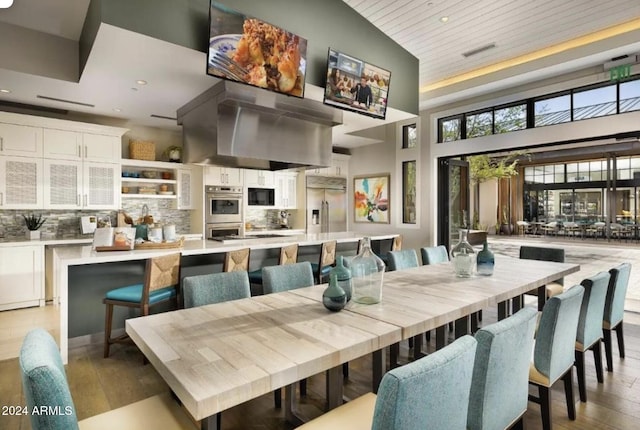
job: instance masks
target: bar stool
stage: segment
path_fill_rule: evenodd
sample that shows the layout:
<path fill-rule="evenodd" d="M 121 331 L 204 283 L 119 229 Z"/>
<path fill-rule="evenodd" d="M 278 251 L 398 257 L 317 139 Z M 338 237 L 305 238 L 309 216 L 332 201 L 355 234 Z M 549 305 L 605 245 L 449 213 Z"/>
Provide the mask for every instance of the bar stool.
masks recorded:
<path fill-rule="evenodd" d="M 398 251 L 402 250 L 402 243 L 403 239 L 402 235 L 399 235 L 394 237 L 392 241 L 391 250 L 389 251 Z M 385 265 L 388 269 L 389 265 L 389 257 L 388 253 L 385 253 L 378 256 L 381 258 L 385 264 Z"/>
<path fill-rule="evenodd" d="M 223 272 L 242 271 L 248 271 L 249 266 L 250 248 L 244 248 L 240 249 L 226 252 L 225 257 L 223 268 Z"/>
<path fill-rule="evenodd" d="M 336 253 L 337 241 L 333 240 L 334 241 L 327 241 L 322 243 L 320 257 L 318 263 L 311 263 L 315 279 L 319 285 L 320 284 L 324 283 L 324 279 L 329 273 L 336 260 Z"/>
<path fill-rule="evenodd" d="M 113 313 L 113 306 L 122 306 L 140 309 L 141 315 L 148 315 L 150 307 L 164 302 L 171 301 L 177 302 L 177 293 L 180 277 L 180 253 L 151 258 L 146 261 L 145 276 L 143 283 L 123 287 L 108 291 L 102 302 L 106 305 L 104 347 L 104 359 L 110 355 L 110 345 L 114 343 L 130 343 L 130 338 L 125 334 L 115 338 L 111 337 Z"/>
<path fill-rule="evenodd" d="M 280 248 L 280 252 L 279 256 L 278 265 L 283 265 L 296 263 L 298 254 L 299 244 L 291 244 Z M 263 285 L 263 272 L 262 267 L 258 269 L 248 273 L 250 283 L 252 284 Z"/>

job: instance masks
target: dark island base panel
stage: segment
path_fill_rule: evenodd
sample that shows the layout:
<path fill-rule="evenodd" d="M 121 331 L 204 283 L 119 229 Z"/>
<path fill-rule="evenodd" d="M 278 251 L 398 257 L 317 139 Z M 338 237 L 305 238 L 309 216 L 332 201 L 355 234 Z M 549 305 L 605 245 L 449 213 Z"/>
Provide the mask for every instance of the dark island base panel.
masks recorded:
<path fill-rule="evenodd" d="M 145 260 L 140 261 L 120 262 L 73 266 L 68 267 L 69 303 L 68 320 L 69 326 L 68 337 L 72 338 L 90 335 L 101 335 L 104 331 L 105 307 L 102 301 L 108 291 L 117 288 L 144 282 Z M 183 256 L 181 263 L 181 278 L 204 274 L 222 272 L 224 253 Z M 250 271 L 263 266 L 277 264 L 279 253 L 279 248 L 252 250 L 250 258 Z M 124 320 L 139 316 L 139 311 L 115 305 L 113 319 L 113 329 L 124 329 Z M 298 261 L 318 262 L 320 245 L 299 247 Z M 337 244 L 337 254 L 345 256 L 356 255 L 357 241 Z M 385 253 L 390 250 L 392 238 L 372 242 L 373 251 Z M 170 304 L 161 304 L 152 308 L 152 313 L 170 310 Z M 260 294 L 261 290 L 256 286 L 252 286 L 252 294 Z"/>

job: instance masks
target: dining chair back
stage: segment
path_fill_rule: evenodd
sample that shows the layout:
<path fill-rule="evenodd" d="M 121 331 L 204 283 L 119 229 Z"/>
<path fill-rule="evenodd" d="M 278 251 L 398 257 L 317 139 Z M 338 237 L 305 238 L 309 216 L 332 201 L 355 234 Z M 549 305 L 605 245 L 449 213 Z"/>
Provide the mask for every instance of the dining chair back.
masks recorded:
<path fill-rule="evenodd" d="M 396 236 L 395 236 L 392 242 L 391 251 L 398 251 L 402 250 L 403 238 L 403 236 L 402 235 L 398 235 Z"/>
<path fill-rule="evenodd" d="M 551 430 L 551 409 L 550 388 L 558 379 L 563 379 L 567 404 L 568 415 L 571 420 L 575 420 L 575 408 L 573 392 L 572 369 L 574 361 L 575 336 L 577 329 L 584 289 L 581 285 L 576 285 L 565 292 L 549 299 L 543 309 L 537 332 L 532 363 L 529 370 L 529 382 L 538 387 L 539 398 L 529 398 L 540 403 L 543 426 L 544 430 Z"/>
<path fill-rule="evenodd" d="M 336 255 L 337 241 L 333 240 L 331 241 L 326 241 L 322 243 L 320 255 L 318 263 L 312 263 L 312 268 L 316 281 L 320 284 L 324 282 L 336 260 Z"/>
<path fill-rule="evenodd" d="M 43 329 L 33 329 L 25 337 L 20 351 L 19 362 L 23 390 L 31 424 L 32 430 L 45 430 L 104 429 L 108 428 L 121 429 L 145 428 L 180 429 L 190 429 L 195 430 L 195 426 L 168 393 L 151 397 L 86 419 L 78 422 L 76 411 L 57 344 L 51 335 Z M 40 414 L 33 411 L 42 411 L 42 407 L 47 409 Z M 54 413 L 50 412 L 53 407 L 57 408 Z"/>
<path fill-rule="evenodd" d="M 274 266 L 268 266 L 263 268 L 263 283 L 264 293 L 267 294 L 295 289 L 314 285 L 314 278 L 311 263 L 307 262 L 302 262 L 293 264 Z"/>
<path fill-rule="evenodd" d="M 449 254 L 446 247 L 443 245 L 439 245 L 434 247 L 425 247 L 421 248 L 422 265 L 426 265 L 437 264 L 447 262 L 449 261 Z"/>
<path fill-rule="evenodd" d="M 410 248 L 409 250 L 391 251 L 388 253 L 389 259 L 389 271 L 403 270 L 404 269 L 418 267 L 418 261 L 416 251 Z"/>
<path fill-rule="evenodd" d="M 424 429 L 428 430 L 447 429 L 466 429 L 468 405 L 477 341 L 472 337 L 467 335 L 458 339 L 444 348 L 413 362 L 389 371 L 382 378 L 377 395 L 369 393 L 359 397 L 301 426 L 299 430 L 347 429 L 354 430 L 403 430 Z"/>
<path fill-rule="evenodd" d="M 597 379 L 599 383 L 603 383 L 603 376 L 601 356 L 602 323 L 604 311 L 605 302 L 610 276 L 610 272 L 600 272 L 594 276 L 584 279 L 581 283 L 585 291 L 582 302 L 579 318 L 575 347 L 575 361 L 577 372 L 580 400 L 585 403 L 587 399 L 584 362 L 584 353 L 590 349 L 593 351 Z"/>
<path fill-rule="evenodd" d="M 144 282 L 111 290 L 107 292 L 103 301 L 106 306 L 105 319 L 104 358 L 109 357 L 111 344 L 116 343 L 131 342 L 126 334 L 115 338 L 111 338 L 114 305 L 140 309 L 141 315 L 148 315 L 150 307 L 164 302 L 171 301 L 177 302 L 177 291 L 179 286 L 181 253 L 173 254 L 147 259 L 145 266 Z"/>
<path fill-rule="evenodd" d="M 504 430 L 517 422 L 521 422 L 527 409 L 528 395 L 528 378 L 530 361 L 533 348 L 537 313 L 533 308 L 525 307 L 510 317 L 482 328 L 474 335 L 478 343 L 476 354 L 470 394 L 467 428 L 471 430 Z"/>
<path fill-rule="evenodd" d="M 565 250 L 561 248 L 530 246 L 520 246 L 519 258 L 532 260 L 556 262 L 565 263 Z M 545 303 L 548 298 L 562 293 L 564 290 L 564 278 L 560 278 L 549 283 L 545 286 L 546 295 L 538 298 L 538 310 L 542 311 Z M 530 290 L 527 294 L 537 296 L 537 290 Z"/>
<path fill-rule="evenodd" d="M 249 267 L 250 253 L 250 248 L 240 249 L 226 252 L 223 267 L 223 272 L 242 271 L 248 271 Z"/>
<path fill-rule="evenodd" d="M 188 308 L 251 297 L 249 279 L 246 271 L 234 271 L 185 277 L 183 281 L 184 308 Z"/>
<path fill-rule="evenodd" d="M 609 372 L 613 371 L 613 367 L 611 333 L 612 329 L 616 331 L 620 359 L 625 357 L 625 352 L 623 330 L 624 305 L 630 276 L 631 264 L 627 263 L 623 263 L 609 270 L 611 276 L 607 292 L 603 317 L 602 326 L 607 364 L 607 369 Z"/>

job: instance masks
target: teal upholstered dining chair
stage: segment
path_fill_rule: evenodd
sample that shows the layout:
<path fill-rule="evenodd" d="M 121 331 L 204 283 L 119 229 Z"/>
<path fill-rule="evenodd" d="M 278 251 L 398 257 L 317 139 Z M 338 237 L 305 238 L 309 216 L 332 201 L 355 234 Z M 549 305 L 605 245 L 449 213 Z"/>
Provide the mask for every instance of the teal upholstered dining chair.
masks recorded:
<path fill-rule="evenodd" d="M 389 271 L 403 270 L 404 269 L 418 267 L 419 265 L 417 255 L 414 249 L 409 249 L 407 250 L 391 251 L 388 253 Z"/>
<path fill-rule="evenodd" d="M 525 307 L 510 317 L 481 329 L 474 336 L 478 342 L 470 394 L 467 430 L 504 430 L 513 426 L 523 429 L 523 416 L 527 409 L 528 397 L 528 378 L 531 355 L 533 348 L 537 313 L 533 308 Z"/>
<path fill-rule="evenodd" d="M 115 338 L 111 337 L 114 305 L 140 309 L 141 316 L 148 315 L 150 307 L 164 302 L 173 301 L 177 306 L 177 295 L 180 277 L 180 252 L 168 255 L 151 258 L 146 261 L 144 283 L 132 285 L 108 291 L 102 302 L 106 305 L 105 320 L 104 351 L 104 359 L 110 355 L 110 345 L 114 343 L 131 342 L 126 334 Z"/>
<path fill-rule="evenodd" d="M 434 247 L 424 247 L 420 249 L 422 261 L 422 265 L 427 265 L 443 263 L 449 261 L 449 255 L 447 250 L 444 245 L 439 245 Z"/>
<path fill-rule="evenodd" d="M 129 430 L 144 428 L 181 429 L 197 429 L 189 417 L 171 397 L 169 393 L 154 396 L 86 419 L 78 422 L 76 411 L 59 351 L 55 341 L 49 333 L 42 329 L 34 329 L 25 336 L 19 356 L 19 364 L 26 405 L 29 411 L 42 407 L 54 407 L 59 408 L 60 413 L 29 414 L 32 430 L 66 430 L 81 429 L 86 430 L 111 428 Z"/>
<path fill-rule="evenodd" d="M 446 347 L 420 359 L 387 372 L 382 379 L 377 395 L 370 393 L 363 395 L 297 428 L 301 430 L 347 429 L 352 430 L 412 430 L 416 429 L 427 430 L 466 430 L 468 405 L 477 341 L 467 334 Z"/>
<path fill-rule="evenodd" d="M 289 244 L 291 245 L 284 246 L 280 248 L 279 258 L 278 261 L 278 265 L 292 264 L 297 262 L 297 260 L 299 245 L 297 244 Z M 250 284 L 263 285 L 262 268 L 259 268 L 248 273 Z"/>
<path fill-rule="evenodd" d="M 234 271 L 185 277 L 183 280 L 183 287 L 184 307 L 188 308 L 234 300 L 250 297 L 250 286 L 247 272 L 243 271 Z"/>
<path fill-rule="evenodd" d="M 544 247 L 524 246 L 520 246 L 519 258 L 522 259 L 556 262 L 565 263 L 565 251 L 561 248 Z M 564 282 L 563 277 L 550 283 L 545 286 L 546 295 L 542 297 L 538 297 L 538 310 L 542 311 L 544 304 L 548 298 L 562 293 L 564 288 Z M 537 295 L 537 289 L 528 292 L 529 295 Z"/>
<path fill-rule="evenodd" d="M 581 283 L 585 290 L 582 302 L 577 331 L 575 347 L 575 362 L 577 373 L 580 401 L 587 402 L 584 362 L 584 356 L 587 350 L 593 350 L 597 379 L 598 383 L 603 383 L 603 375 L 601 354 L 602 326 L 606 296 L 610 278 L 609 272 L 600 272 L 594 276 L 584 279 Z"/>
<path fill-rule="evenodd" d="M 287 265 L 269 266 L 263 268 L 263 286 L 264 294 L 270 294 L 314 285 L 314 273 L 310 262 L 301 262 Z M 281 398 L 282 396 L 281 389 L 274 390 L 274 400 L 277 408 L 281 407 Z M 306 379 L 300 382 L 300 393 L 302 396 L 306 395 Z"/>
<path fill-rule="evenodd" d="M 539 397 L 529 396 L 529 400 L 539 403 L 541 411 L 543 430 L 548 430 L 552 429 L 551 412 L 551 386 L 560 379 L 563 379 L 569 419 L 575 420 L 575 406 L 574 402 L 572 370 L 574 363 L 574 355 L 575 341 L 580 311 L 584 290 L 582 286 L 576 285 L 565 292 L 549 299 L 544 306 L 537 331 L 532 363 L 529 370 L 529 383 L 538 387 Z"/>
<path fill-rule="evenodd" d="M 391 243 L 391 247 L 390 251 L 398 251 L 402 250 L 403 235 L 398 235 L 393 238 Z M 378 257 L 382 259 L 385 264 L 385 267 L 389 268 L 389 252 L 379 252 Z"/>
<path fill-rule="evenodd" d="M 608 288 L 603 317 L 602 326 L 604 340 L 607 365 L 607 371 L 613 372 L 612 344 L 611 335 L 612 330 L 616 331 L 619 355 L 622 360 L 625 356 L 625 351 L 623 331 L 624 304 L 629 281 L 631 266 L 629 263 L 623 263 L 609 270 L 611 276 Z"/>
<path fill-rule="evenodd" d="M 322 284 L 334 265 L 336 260 L 336 255 L 337 241 L 333 240 L 334 241 L 327 241 L 322 243 L 321 250 L 318 263 L 311 263 L 314 276 L 318 284 Z"/>

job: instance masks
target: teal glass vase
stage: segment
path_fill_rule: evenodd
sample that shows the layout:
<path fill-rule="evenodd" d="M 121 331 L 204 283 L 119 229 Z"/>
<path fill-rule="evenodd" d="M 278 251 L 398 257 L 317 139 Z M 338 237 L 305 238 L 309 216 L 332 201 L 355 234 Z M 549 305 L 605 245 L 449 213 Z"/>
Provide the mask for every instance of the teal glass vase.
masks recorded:
<path fill-rule="evenodd" d="M 477 271 L 478 275 L 488 276 L 492 275 L 494 270 L 495 260 L 493 252 L 489 250 L 487 240 L 485 240 L 483 244 L 483 249 L 477 253 Z"/>
<path fill-rule="evenodd" d="M 340 255 L 337 258 L 336 266 L 330 271 L 336 273 L 337 283 L 344 291 L 346 293 L 347 301 L 348 303 L 351 299 L 352 295 L 352 278 L 351 271 L 344 264 L 344 257 Z"/>
<path fill-rule="evenodd" d="M 335 312 L 339 311 L 344 308 L 347 302 L 347 297 L 345 292 L 338 284 L 337 278 L 337 274 L 332 270 L 329 275 L 329 284 L 323 293 L 323 305 L 328 309 Z"/>

